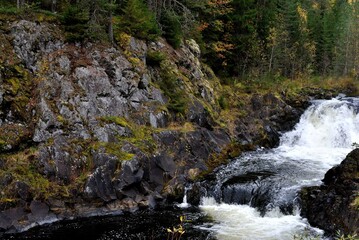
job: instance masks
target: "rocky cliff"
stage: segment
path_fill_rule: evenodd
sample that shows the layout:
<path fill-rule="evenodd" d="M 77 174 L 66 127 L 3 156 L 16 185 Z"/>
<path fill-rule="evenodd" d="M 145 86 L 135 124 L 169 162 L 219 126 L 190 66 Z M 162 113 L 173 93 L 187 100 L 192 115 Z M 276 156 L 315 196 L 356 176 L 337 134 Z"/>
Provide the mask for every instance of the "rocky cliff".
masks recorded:
<path fill-rule="evenodd" d="M 322 186 L 317 186 L 305 188 L 301 191 L 302 207 L 303 208 L 302 212 L 311 224 L 325 230 L 328 234 L 335 235 L 338 231 L 342 234 L 347 235 L 349 234 L 354 235 L 359 233 L 359 201 L 358 197 L 359 187 L 359 149 L 356 149 L 348 154 L 341 164 L 330 169 L 325 175 Z"/>
<path fill-rule="evenodd" d="M 299 118 L 301 109 L 291 107 L 284 98 L 270 93 L 264 94 L 251 93 L 239 94 L 224 88 L 211 70 L 200 61 L 200 49 L 194 40 L 186 40 L 176 51 L 162 39 L 155 42 L 145 42 L 124 34 L 118 36 L 117 46 L 91 43 L 71 44 L 64 41 L 60 26 L 55 23 L 20 20 L 11 21 L 2 19 L 0 23 L 0 148 L 1 152 L 0 161 L 0 230 L 5 231 L 19 231 L 43 222 L 73 217 L 112 214 L 140 208 L 154 208 L 158 205 L 181 198 L 186 183 L 200 177 L 229 158 L 238 155 L 241 149 L 249 149 L 258 146 L 273 147 L 278 143 L 279 132 L 291 128 Z M 228 108 L 220 101 L 225 93 L 232 103 Z M 298 106 L 303 106 L 302 102 L 289 101 Z"/>

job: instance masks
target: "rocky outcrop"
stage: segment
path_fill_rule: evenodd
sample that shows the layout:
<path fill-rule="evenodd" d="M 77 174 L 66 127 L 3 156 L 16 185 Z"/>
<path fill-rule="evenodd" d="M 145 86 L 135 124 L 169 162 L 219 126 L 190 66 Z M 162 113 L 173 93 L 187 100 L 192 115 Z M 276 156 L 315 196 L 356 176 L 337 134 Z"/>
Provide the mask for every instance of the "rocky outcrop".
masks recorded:
<path fill-rule="evenodd" d="M 282 133 L 293 128 L 298 121 L 303 111 L 303 109 L 293 107 L 289 105 L 281 99 L 270 93 L 263 95 L 255 94 L 251 95 L 249 108 L 247 116 L 238 120 L 236 130 L 238 134 L 238 138 L 241 139 L 245 143 L 249 143 L 255 145 L 260 145 L 266 147 L 276 147 L 279 143 L 279 138 Z M 252 120 L 256 118 L 256 122 Z"/>
<path fill-rule="evenodd" d="M 319 186 L 305 188 L 301 191 L 302 207 L 302 214 L 306 217 L 311 224 L 325 230 L 329 234 L 335 234 L 339 231 L 345 235 L 350 234 L 354 235 L 359 233 L 359 206 L 358 202 L 359 182 L 359 149 L 356 149 L 348 154 L 344 161 L 339 165 L 334 167 L 327 172 L 323 181 L 323 185 Z"/>
<path fill-rule="evenodd" d="M 7 155 L 0 155 L 0 186 L 2 190 L 0 198 L 0 230 L 17 231 L 43 222 L 69 218 L 132 211 L 142 208 L 154 208 L 159 204 L 182 199 L 185 183 L 194 180 L 220 164 L 230 156 L 230 147 L 240 148 L 243 144 L 249 148 L 259 146 L 273 147 L 278 143 L 280 132 L 289 129 L 299 118 L 301 113 L 273 94 L 246 96 L 241 104 L 237 104 L 230 118 L 222 113 L 218 101 L 222 86 L 210 70 L 202 65 L 199 59 L 201 50 L 194 40 L 185 41 L 177 51 L 160 38 L 157 42 L 145 42 L 123 34 L 118 47 L 90 43 L 70 44 L 64 41 L 55 24 L 21 20 L 16 22 L 2 24 L 8 30 L 0 32 L 0 38 L 8 55 L 0 56 L 0 79 L 3 83 L 0 87 L 0 150 Z"/>

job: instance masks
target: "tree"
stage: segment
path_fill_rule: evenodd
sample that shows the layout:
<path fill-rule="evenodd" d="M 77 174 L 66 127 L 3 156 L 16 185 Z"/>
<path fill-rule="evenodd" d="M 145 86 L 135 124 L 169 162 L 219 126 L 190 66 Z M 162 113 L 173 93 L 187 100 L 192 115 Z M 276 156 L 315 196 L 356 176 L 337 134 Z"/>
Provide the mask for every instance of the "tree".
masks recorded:
<path fill-rule="evenodd" d="M 338 1 L 334 7 L 337 17 L 337 34 L 336 38 L 337 40 L 335 45 L 334 68 L 335 73 L 341 75 L 351 75 L 358 76 L 358 64 L 359 28 L 359 3 L 356 1 Z"/>
<path fill-rule="evenodd" d="M 124 7 L 123 11 L 123 15 L 121 16 L 121 20 L 119 24 L 119 28 L 124 31 L 135 36 L 143 39 L 152 40 L 156 39 L 160 34 L 160 30 L 156 21 L 155 14 L 151 13 L 146 4 L 141 0 L 128 0 Z"/>
<path fill-rule="evenodd" d="M 160 23 L 161 23 L 163 32 L 163 35 L 167 40 L 174 48 L 178 48 L 180 46 L 182 39 L 183 35 L 181 27 L 180 20 L 179 16 L 174 13 L 173 11 L 168 11 L 167 9 L 162 15 Z"/>

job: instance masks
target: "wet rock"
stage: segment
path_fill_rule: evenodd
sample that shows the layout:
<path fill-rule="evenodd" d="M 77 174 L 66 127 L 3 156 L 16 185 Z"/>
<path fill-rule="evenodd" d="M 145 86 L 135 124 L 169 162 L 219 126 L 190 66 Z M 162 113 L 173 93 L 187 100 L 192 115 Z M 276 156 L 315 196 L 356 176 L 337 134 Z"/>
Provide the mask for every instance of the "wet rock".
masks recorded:
<path fill-rule="evenodd" d="M 125 198 L 121 200 L 117 200 L 106 205 L 109 210 L 124 211 L 129 211 L 133 212 L 137 210 L 138 210 L 138 204 L 131 198 Z"/>
<path fill-rule="evenodd" d="M 0 212 L 0 229 L 2 230 L 6 230 L 10 228 L 11 226 L 11 218 L 8 213 L 9 212 Z"/>
<path fill-rule="evenodd" d="M 357 194 L 359 190 L 359 149 L 356 149 L 348 154 L 344 161 L 339 165 L 331 169 L 327 172 L 323 181 L 324 185 L 317 187 L 309 187 L 302 189 L 301 193 L 302 207 L 302 213 L 308 220 L 311 224 L 325 230 L 328 233 L 334 235 L 338 231 L 344 234 L 351 234 L 358 233 L 359 229 L 359 222 L 358 205 L 353 204 L 358 198 Z"/>
<path fill-rule="evenodd" d="M 201 186 L 201 183 L 194 183 L 191 187 L 187 192 L 187 201 L 192 205 L 196 206 L 200 205 L 201 197 L 205 195 L 204 194 L 206 190 L 205 188 Z"/>

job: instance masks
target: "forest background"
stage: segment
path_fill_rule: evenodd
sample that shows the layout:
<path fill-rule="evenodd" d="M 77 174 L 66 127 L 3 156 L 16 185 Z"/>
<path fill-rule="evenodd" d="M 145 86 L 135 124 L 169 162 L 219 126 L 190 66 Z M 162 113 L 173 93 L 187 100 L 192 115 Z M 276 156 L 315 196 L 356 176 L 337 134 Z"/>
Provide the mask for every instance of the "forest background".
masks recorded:
<path fill-rule="evenodd" d="M 47 17 L 60 22 L 66 33 L 67 42 L 77 42 L 96 41 L 107 44 L 120 44 L 125 35 L 131 35 L 144 40 L 152 41 L 162 36 L 174 47 L 178 48 L 183 40 L 193 38 L 199 43 L 202 51 L 202 61 L 209 65 L 221 79 L 222 83 L 235 83 L 239 81 L 279 81 L 284 78 L 289 79 L 348 78 L 359 79 L 359 2 L 354 0 L 167 0 L 0 0 L 0 13 L 12 13 L 25 15 L 33 12 L 42 13 Z"/>

